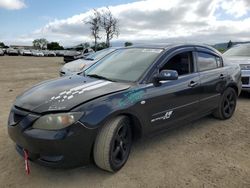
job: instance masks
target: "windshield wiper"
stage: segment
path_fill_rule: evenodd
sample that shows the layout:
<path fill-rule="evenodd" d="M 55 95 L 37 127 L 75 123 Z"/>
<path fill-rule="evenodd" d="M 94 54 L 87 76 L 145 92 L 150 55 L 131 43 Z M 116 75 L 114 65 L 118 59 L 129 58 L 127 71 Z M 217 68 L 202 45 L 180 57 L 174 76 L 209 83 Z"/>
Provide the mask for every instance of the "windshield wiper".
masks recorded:
<path fill-rule="evenodd" d="M 106 77 L 100 75 L 94 74 L 89 74 L 86 76 L 90 77 L 97 78 L 110 81 L 115 82 L 115 81 Z"/>

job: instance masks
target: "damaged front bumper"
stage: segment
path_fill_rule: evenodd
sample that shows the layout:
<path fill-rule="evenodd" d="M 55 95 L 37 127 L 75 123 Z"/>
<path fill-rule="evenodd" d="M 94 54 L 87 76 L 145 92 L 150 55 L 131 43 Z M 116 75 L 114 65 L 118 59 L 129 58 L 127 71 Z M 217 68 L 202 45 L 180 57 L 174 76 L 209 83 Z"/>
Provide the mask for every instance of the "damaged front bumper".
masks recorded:
<path fill-rule="evenodd" d="M 23 156 L 24 154 L 23 150 L 27 150 L 29 154 L 29 160 L 33 161 L 46 166 L 53 167 L 58 167 L 67 168 L 79 166 L 83 166 L 89 164 L 91 160 L 91 154 L 92 148 L 95 138 L 97 131 L 96 129 L 89 129 L 85 127 L 82 123 L 78 122 L 73 124 L 67 128 L 60 130 L 53 131 L 49 130 L 44 130 L 36 129 L 32 128 L 33 123 L 40 117 L 38 114 L 33 114 L 24 110 L 13 107 L 10 114 L 8 125 L 8 132 L 11 138 L 16 144 L 16 148 L 19 153 Z"/>

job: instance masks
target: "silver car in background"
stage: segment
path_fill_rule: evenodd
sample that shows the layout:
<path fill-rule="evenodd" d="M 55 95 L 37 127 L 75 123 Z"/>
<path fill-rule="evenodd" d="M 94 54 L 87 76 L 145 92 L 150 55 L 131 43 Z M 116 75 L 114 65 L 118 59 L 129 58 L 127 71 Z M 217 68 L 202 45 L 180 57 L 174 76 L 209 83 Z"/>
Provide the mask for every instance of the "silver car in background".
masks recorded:
<path fill-rule="evenodd" d="M 6 52 L 7 54 L 11 56 L 11 55 L 18 56 L 19 55 L 19 51 L 16 49 L 12 48 L 8 48 Z"/>
<path fill-rule="evenodd" d="M 32 53 L 33 56 L 42 57 L 44 56 L 44 53 L 41 51 L 37 50 L 33 50 Z"/>
<path fill-rule="evenodd" d="M 82 73 L 89 67 L 101 59 L 115 51 L 115 50 L 119 48 L 115 48 L 111 47 L 111 48 L 104 49 L 96 52 L 94 53 L 89 54 L 89 55 L 83 58 L 72 61 L 66 64 L 61 68 L 60 72 L 60 76 L 69 76 L 73 74 L 78 74 L 78 75 Z"/>
<path fill-rule="evenodd" d="M 242 91 L 246 91 L 250 92 L 250 44 L 244 44 L 240 45 L 237 45 L 233 47 L 226 51 L 223 55 L 227 60 L 233 63 L 239 64 L 241 68 L 242 78 Z"/>
<path fill-rule="evenodd" d="M 24 50 L 20 51 L 20 54 L 24 56 L 32 56 L 32 54 L 31 50 L 23 49 Z"/>
<path fill-rule="evenodd" d="M 4 52 L 1 48 L 0 50 L 0 56 L 3 56 L 4 54 Z"/>
<path fill-rule="evenodd" d="M 45 55 L 43 56 L 52 57 L 56 57 L 56 53 L 53 51 L 48 50 L 44 50 L 41 52 Z"/>

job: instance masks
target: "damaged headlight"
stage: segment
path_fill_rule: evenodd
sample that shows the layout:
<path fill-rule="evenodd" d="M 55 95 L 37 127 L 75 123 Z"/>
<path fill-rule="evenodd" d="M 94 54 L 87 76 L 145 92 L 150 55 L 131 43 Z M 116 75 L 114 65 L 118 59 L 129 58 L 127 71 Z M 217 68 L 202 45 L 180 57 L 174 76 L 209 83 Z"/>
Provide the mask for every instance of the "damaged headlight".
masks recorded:
<path fill-rule="evenodd" d="M 70 113 L 65 113 L 51 114 L 40 117 L 33 125 L 33 128 L 37 129 L 52 130 L 59 130 L 67 127 L 71 125 L 76 122 L 82 117 L 83 113 L 77 112 L 72 112 Z"/>

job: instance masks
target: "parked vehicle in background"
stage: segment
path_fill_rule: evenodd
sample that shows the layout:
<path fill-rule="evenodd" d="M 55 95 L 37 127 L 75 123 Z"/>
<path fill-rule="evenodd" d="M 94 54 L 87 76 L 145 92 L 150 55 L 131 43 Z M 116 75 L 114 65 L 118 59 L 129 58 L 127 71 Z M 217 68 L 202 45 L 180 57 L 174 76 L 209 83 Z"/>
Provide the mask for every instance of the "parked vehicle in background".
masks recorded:
<path fill-rule="evenodd" d="M 90 48 L 88 48 L 84 49 L 81 53 L 80 51 L 71 50 L 67 51 L 64 55 L 64 62 L 67 63 L 75 60 L 80 59 L 84 57 L 89 54 L 94 52 L 94 50 Z"/>
<path fill-rule="evenodd" d="M 19 54 L 18 50 L 13 48 L 8 48 L 6 52 L 7 52 L 7 54 L 11 56 L 12 55 L 18 56 Z"/>
<path fill-rule="evenodd" d="M 5 48 L 0 49 L 4 52 L 4 55 L 7 54 L 7 49 Z"/>
<path fill-rule="evenodd" d="M 42 57 L 44 56 L 44 53 L 42 51 L 36 50 L 32 50 L 32 54 L 33 56 Z"/>
<path fill-rule="evenodd" d="M 56 55 L 56 56 L 61 57 L 63 57 L 65 53 L 65 50 L 57 50 L 55 51 Z"/>
<path fill-rule="evenodd" d="M 61 68 L 60 72 L 60 76 L 68 76 L 74 74 L 79 74 L 83 73 L 86 69 L 95 63 L 109 54 L 110 54 L 119 48 L 107 48 L 88 55 L 87 56 L 77 60 L 72 61 L 66 64 Z"/>
<path fill-rule="evenodd" d="M 238 96 L 241 90 L 241 83 L 240 66 L 226 63 L 218 51 L 205 45 L 173 45 L 160 45 L 138 46 L 118 49 L 111 54 L 96 63 L 86 70 L 84 76 L 78 75 L 60 78 L 38 84 L 17 97 L 9 115 L 8 126 L 8 134 L 16 144 L 16 148 L 19 153 L 34 162 L 51 167 L 71 167 L 82 166 L 94 161 L 98 167 L 111 172 L 116 172 L 124 166 L 129 156 L 133 140 L 154 135 L 165 130 L 189 123 L 202 117 L 211 114 L 222 120 L 231 118 L 235 110 Z"/>
<path fill-rule="evenodd" d="M 18 51 L 19 55 L 23 55 L 23 53 L 24 49 L 19 49 Z"/>
<path fill-rule="evenodd" d="M 64 63 L 67 63 L 71 61 L 76 60 L 76 57 L 82 54 L 81 53 L 81 52 L 74 50 L 67 50 L 64 54 Z"/>
<path fill-rule="evenodd" d="M 27 49 L 23 50 L 22 51 L 22 55 L 25 56 L 32 56 L 32 54 L 31 50 L 25 50 Z"/>
<path fill-rule="evenodd" d="M 1 48 L 0 50 L 0 56 L 3 56 L 4 54 L 4 52 Z"/>
<path fill-rule="evenodd" d="M 238 45 L 234 46 L 225 52 L 223 55 L 227 60 L 235 64 L 236 64 L 240 65 L 241 69 L 242 79 L 242 90 L 250 92 L 250 44 L 240 44 L 242 45 Z"/>
<path fill-rule="evenodd" d="M 43 52 L 44 56 L 52 57 L 56 57 L 56 53 L 54 51 L 46 50 L 41 51 Z"/>

